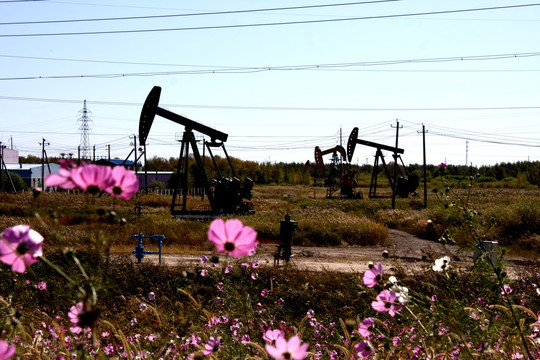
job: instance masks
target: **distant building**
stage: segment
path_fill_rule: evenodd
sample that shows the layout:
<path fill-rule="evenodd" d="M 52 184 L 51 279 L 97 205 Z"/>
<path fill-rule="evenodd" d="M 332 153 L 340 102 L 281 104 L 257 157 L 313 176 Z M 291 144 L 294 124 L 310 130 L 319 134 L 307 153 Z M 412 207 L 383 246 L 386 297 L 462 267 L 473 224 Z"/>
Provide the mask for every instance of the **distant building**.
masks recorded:
<path fill-rule="evenodd" d="M 14 173 L 18 175 L 22 178 L 26 185 L 33 188 L 38 187 L 42 187 L 41 181 L 42 177 L 42 169 L 44 169 L 43 177 L 46 177 L 49 173 L 49 166 L 50 168 L 50 173 L 59 173 L 60 165 L 58 164 L 52 163 L 43 167 L 41 164 L 30 164 L 6 163 L 7 170 L 11 173 Z"/>
<path fill-rule="evenodd" d="M 100 165 L 111 166 L 113 167 L 119 165 L 123 165 L 127 168 L 134 167 L 135 163 L 134 162 L 130 160 L 114 159 L 109 159 L 103 158 L 96 161 L 95 160 L 95 164 Z M 139 162 L 138 166 L 140 167 L 141 165 Z"/>
<path fill-rule="evenodd" d="M 164 184 L 165 188 L 167 188 L 169 177 L 175 172 L 171 171 L 148 171 L 146 175 L 144 171 L 140 171 L 136 174 L 139 181 L 139 188 L 144 190 L 145 186 L 145 180 L 147 183 L 148 188 L 154 180 L 160 182 Z"/>
<path fill-rule="evenodd" d="M 18 164 L 19 160 L 19 154 L 18 150 L 8 149 L 10 148 L 4 148 L 3 151 L 3 160 L 6 165 L 9 164 Z"/>

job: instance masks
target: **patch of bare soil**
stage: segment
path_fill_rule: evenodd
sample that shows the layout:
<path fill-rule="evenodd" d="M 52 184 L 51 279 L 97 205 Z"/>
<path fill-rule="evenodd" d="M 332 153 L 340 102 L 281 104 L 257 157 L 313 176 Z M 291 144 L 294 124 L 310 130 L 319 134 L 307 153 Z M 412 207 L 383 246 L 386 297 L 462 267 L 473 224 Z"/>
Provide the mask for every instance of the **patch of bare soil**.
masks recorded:
<path fill-rule="evenodd" d="M 449 245 L 445 246 L 436 242 L 422 239 L 402 231 L 389 229 L 389 238 L 391 245 L 383 247 L 342 246 L 336 247 L 312 247 L 292 246 L 292 252 L 293 256 L 288 265 L 301 269 L 313 271 L 332 271 L 362 273 L 367 269 L 369 262 L 381 262 L 387 270 L 397 265 L 403 268 L 408 272 L 424 271 L 432 266 L 435 259 L 446 255 L 450 257 L 452 266 L 464 269 L 473 265 L 473 253 L 459 252 L 457 246 Z M 274 255 L 277 247 L 271 244 L 264 244 L 259 246 L 257 253 L 251 260 L 258 260 L 262 266 L 284 266 L 283 260 L 275 261 Z M 185 255 L 171 255 L 167 254 L 162 256 L 162 263 L 168 266 L 187 265 L 194 265 L 200 262 L 201 254 Z M 523 267 L 540 266 L 540 262 L 536 259 L 510 258 L 506 269 L 509 277 L 517 277 Z M 158 255 L 146 255 L 142 262 L 158 263 Z M 383 251 L 388 251 L 388 257 L 383 257 Z"/>

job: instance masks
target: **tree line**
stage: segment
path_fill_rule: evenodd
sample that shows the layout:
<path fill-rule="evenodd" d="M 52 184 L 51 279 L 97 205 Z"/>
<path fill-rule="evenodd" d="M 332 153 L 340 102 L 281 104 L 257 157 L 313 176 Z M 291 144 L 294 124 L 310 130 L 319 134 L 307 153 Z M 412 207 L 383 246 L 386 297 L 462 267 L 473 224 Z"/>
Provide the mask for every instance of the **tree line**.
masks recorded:
<path fill-rule="evenodd" d="M 327 174 L 323 174 L 315 168 L 313 164 L 276 162 L 257 162 L 229 157 L 238 177 L 242 180 L 249 178 L 257 184 L 302 184 L 306 185 L 323 184 Z M 442 173 L 438 165 L 426 165 L 427 182 L 437 177 L 445 176 L 457 179 L 471 175 L 476 176 L 479 181 L 484 182 L 511 181 L 517 179 L 522 183 L 539 186 L 540 182 L 540 161 L 520 161 L 513 163 L 504 162 L 493 165 L 485 165 L 480 167 L 448 164 Z M 214 156 L 215 166 L 211 158 L 206 156 L 203 160 L 206 173 L 209 179 L 217 178 L 219 175 L 227 177 L 233 176 L 231 167 L 226 157 Z M 175 174 L 178 164 L 178 159 L 174 157 L 168 158 L 153 156 L 138 171 L 171 171 Z M 354 171 L 356 179 L 365 181 L 370 178 L 373 171 L 373 165 L 361 165 L 343 164 L 345 169 Z M 195 160 L 190 157 L 188 162 L 191 186 L 198 186 L 203 183 Z M 400 166 L 402 173 L 416 174 L 423 182 L 424 172 L 422 164 L 410 164 L 404 169 Z M 41 159 L 32 155 L 20 157 L 20 163 L 40 163 Z M 387 167 L 392 175 L 394 162 L 390 162 Z M 59 158 L 51 157 L 49 162 L 57 162 Z M 384 176 L 384 170 L 379 168 L 380 176 Z"/>

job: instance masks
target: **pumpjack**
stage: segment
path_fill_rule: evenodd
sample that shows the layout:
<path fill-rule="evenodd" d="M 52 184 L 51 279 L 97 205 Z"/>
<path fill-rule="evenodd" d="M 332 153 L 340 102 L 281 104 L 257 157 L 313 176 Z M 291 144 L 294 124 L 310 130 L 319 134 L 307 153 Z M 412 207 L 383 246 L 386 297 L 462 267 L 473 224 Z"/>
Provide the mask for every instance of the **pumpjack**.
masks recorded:
<path fill-rule="evenodd" d="M 349 162 L 352 160 L 356 145 L 359 144 L 371 147 L 376 148 L 376 152 L 370 185 L 369 198 L 375 198 L 379 197 L 376 192 L 380 161 L 382 166 L 388 179 L 392 192 L 403 198 L 405 198 L 414 193 L 419 184 L 419 179 L 416 175 L 408 173 L 401 156 L 404 152 L 402 148 L 393 147 L 364 140 L 358 139 L 358 129 L 356 126 L 350 134 L 347 145 L 347 157 Z M 394 166 L 397 166 L 400 175 L 395 184 L 390 174 L 382 152 L 382 150 L 392 152 L 394 160 Z M 399 166 L 398 161 L 399 159 L 401 161 L 402 167 Z"/>
<path fill-rule="evenodd" d="M 224 145 L 229 135 L 162 108 L 158 106 L 161 92 L 161 87 L 155 85 L 148 95 L 142 109 L 139 124 L 139 140 L 141 145 L 145 144 L 155 116 L 159 116 L 184 126 L 184 130 L 173 192 L 173 197 L 171 207 L 171 214 L 176 218 L 208 219 L 227 214 L 253 214 L 253 206 L 250 200 L 252 197 L 253 181 L 247 177 L 244 182 L 241 182 L 227 153 Z M 195 209 L 187 207 L 188 183 L 189 168 L 188 164 L 190 146 L 205 190 L 210 207 Z M 203 146 L 207 149 L 218 178 L 212 180 L 208 179 L 193 131 L 201 133 L 209 137 L 210 141 L 205 140 Z M 219 169 L 211 149 L 221 148 L 229 164 L 232 176 L 224 176 Z"/>
<path fill-rule="evenodd" d="M 354 176 L 356 172 L 350 169 L 345 170 L 345 169 L 342 159 L 346 158 L 346 150 L 341 146 L 339 145 L 323 151 L 317 145 L 315 148 L 315 156 L 316 166 L 320 173 L 326 174 L 326 169 L 323 160 L 324 155 L 332 154 L 331 162 L 324 186 L 327 188 L 327 198 L 332 198 L 337 191 L 340 191 L 340 196 L 347 198 L 362 198 L 362 192 L 355 192 L 354 190 L 358 185 Z"/>

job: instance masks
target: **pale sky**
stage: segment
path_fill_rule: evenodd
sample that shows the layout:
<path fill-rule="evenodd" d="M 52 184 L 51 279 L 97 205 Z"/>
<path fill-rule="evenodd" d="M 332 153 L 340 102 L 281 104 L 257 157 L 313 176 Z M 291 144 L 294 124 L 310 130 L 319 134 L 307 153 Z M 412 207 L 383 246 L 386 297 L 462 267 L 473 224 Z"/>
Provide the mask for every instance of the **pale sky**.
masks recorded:
<path fill-rule="evenodd" d="M 31 1 L 1 0 L 0 5 L 0 142 L 25 154 L 40 155 L 42 138 L 46 139 L 48 156 L 77 152 L 81 139 L 79 113 L 86 99 L 91 121 L 90 146 L 96 146 L 96 156 L 106 156 L 110 144 L 112 157 L 126 158 L 131 149 L 131 137 L 138 134 L 138 123 L 143 102 L 154 85 L 162 88 L 160 106 L 229 135 L 225 146 L 230 156 L 260 162 L 313 162 L 315 145 L 324 150 L 346 143 L 353 128 L 358 126 L 360 139 L 394 147 L 397 120 L 400 124 L 398 146 L 404 149 L 404 163 L 422 163 L 422 123 L 426 129 L 427 164 L 468 164 L 479 165 L 540 159 L 540 2 L 499 0 L 423 0 L 332 2 L 323 0 L 273 1 L 133 1 L 83 0 Z M 185 127 L 157 116 L 147 141 L 147 156 L 177 157 L 180 150 L 178 139 Z M 374 148 L 357 145 L 352 163 L 373 163 Z"/>

